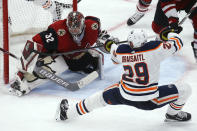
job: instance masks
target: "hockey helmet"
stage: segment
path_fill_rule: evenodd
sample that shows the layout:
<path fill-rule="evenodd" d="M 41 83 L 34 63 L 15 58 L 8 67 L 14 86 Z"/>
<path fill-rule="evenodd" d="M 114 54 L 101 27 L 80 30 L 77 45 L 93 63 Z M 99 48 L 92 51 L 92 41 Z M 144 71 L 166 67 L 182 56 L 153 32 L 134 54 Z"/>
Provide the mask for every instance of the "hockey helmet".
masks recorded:
<path fill-rule="evenodd" d="M 127 40 L 129 45 L 133 48 L 137 48 L 142 47 L 147 40 L 147 33 L 142 29 L 134 29 L 136 30 L 132 30 L 129 34 Z"/>
<path fill-rule="evenodd" d="M 77 11 L 73 11 L 69 13 L 67 18 L 67 22 L 66 22 L 69 32 L 73 35 L 80 35 L 83 31 L 85 26 L 84 21 L 85 23 L 85 19 L 83 15 L 83 14 Z"/>

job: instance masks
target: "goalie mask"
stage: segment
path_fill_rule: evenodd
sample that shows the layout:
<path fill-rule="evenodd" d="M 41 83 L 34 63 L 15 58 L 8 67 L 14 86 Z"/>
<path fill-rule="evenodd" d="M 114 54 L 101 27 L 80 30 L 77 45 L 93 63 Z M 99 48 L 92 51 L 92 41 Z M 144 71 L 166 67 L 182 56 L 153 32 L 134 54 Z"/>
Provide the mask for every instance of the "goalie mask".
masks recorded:
<path fill-rule="evenodd" d="M 132 30 L 129 35 L 127 39 L 129 45 L 133 48 L 137 48 L 142 47 L 147 40 L 147 35 L 145 31 L 141 29 L 136 30 L 138 29 L 134 30 Z"/>
<path fill-rule="evenodd" d="M 82 39 L 84 35 L 84 30 L 85 26 L 84 21 L 85 23 L 85 19 L 83 15 L 83 14 L 77 11 L 72 11 L 74 12 L 71 12 L 68 14 L 67 21 L 66 23 L 69 31 L 73 37 L 73 39 L 76 43 L 80 44 L 80 42 Z"/>

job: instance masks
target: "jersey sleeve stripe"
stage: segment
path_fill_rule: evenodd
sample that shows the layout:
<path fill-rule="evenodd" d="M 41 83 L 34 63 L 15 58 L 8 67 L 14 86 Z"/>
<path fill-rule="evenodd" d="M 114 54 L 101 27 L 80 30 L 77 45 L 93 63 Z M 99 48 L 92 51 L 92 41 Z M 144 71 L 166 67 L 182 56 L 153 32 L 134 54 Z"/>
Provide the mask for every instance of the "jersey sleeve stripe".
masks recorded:
<path fill-rule="evenodd" d="M 176 110 L 181 110 L 184 105 L 185 104 L 179 105 L 178 105 L 174 103 L 170 103 L 171 108 L 175 109 Z"/>
<path fill-rule="evenodd" d="M 179 50 L 182 48 L 183 44 L 181 40 L 177 37 L 173 38 L 169 38 L 175 41 L 175 45 L 177 45 Z"/>
<path fill-rule="evenodd" d="M 79 108 L 83 115 L 84 113 L 85 115 L 85 112 L 82 106 L 82 101 L 80 101 L 79 105 L 78 103 L 79 107 Z"/>
<path fill-rule="evenodd" d="M 78 103 L 77 102 L 76 107 L 77 111 L 79 115 L 83 115 L 82 114 L 79 109 Z"/>
<path fill-rule="evenodd" d="M 88 113 L 89 112 L 85 105 L 85 100 L 83 100 L 82 103 L 83 106 L 85 111 Z"/>

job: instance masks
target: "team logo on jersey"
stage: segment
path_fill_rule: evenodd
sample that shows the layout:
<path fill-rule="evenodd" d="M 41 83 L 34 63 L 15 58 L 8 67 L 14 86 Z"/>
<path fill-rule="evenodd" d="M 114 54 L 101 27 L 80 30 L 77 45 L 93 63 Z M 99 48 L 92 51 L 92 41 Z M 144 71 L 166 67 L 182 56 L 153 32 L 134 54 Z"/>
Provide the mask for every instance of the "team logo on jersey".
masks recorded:
<path fill-rule="evenodd" d="M 57 32 L 58 35 L 61 36 L 65 35 L 66 33 L 67 32 L 63 29 L 59 29 Z"/>
<path fill-rule="evenodd" d="M 98 28 L 98 23 L 93 23 L 91 26 L 91 27 L 93 30 L 97 30 Z"/>

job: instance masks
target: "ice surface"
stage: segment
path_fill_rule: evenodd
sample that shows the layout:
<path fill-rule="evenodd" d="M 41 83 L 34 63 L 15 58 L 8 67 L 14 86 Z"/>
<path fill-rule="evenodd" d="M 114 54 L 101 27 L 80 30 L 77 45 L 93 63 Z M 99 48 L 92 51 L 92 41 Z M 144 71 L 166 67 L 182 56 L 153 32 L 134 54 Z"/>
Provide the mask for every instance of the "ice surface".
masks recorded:
<path fill-rule="evenodd" d="M 166 111 L 166 107 L 152 111 L 145 111 L 139 110 L 133 107 L 125 106 L 110 106 L 100 109 L 98 109 L 90 113 L 72 121 L 62 122 L 55 122 L 54 116 L 56 111 L 57 105 L 62 98 L 68 98 L 69 100 L 74 102 L 87 97 L 93 93 L 101 90 L 119 81 L 122 70 L 122 66 L 113 65 L 108 54 L 105 55 L 105 65 L 104 67 L 105 77 L 102 81 L 98 79 L 93 82 L 79 91 L 73 92 L 67 90 L 51 82 L 48 83 L 39 87 L 26 96 L 20 97 L 13 96 L 7 93 L 7 86 L 1 84 L 0 91 L 0 130 L 3 131 L 75 131 L 79 130 L 86 131 L 158 131 L 197 131 L 197 111 L 196 113 L 197 103 L 194 101 L 197 100 L 197 84 L 196 79 L 197 69 L 197 65 L 194 60 L 190 42 L 192 41 L 193 33 L 192 25 L 188 19 L 183 25 L 184 29 L 181 35 L 182 35 L 184 43 L 184 48 L 179 54 L 164 61 L 161 66 L 161 75 L 160 84 L 166 84 L 178 81 L 187 81 L 192 87 L 193 93 L 183 109 L 192 113 L 192 121 L 185 123 L 167 123 L 163 122 Z M 135 6 L 138 0 L 87 0 L 89 1 L 82 0 L 78 6 L 78 10 L 82 12 L 85 15 L 91 15 L 99 17 L 102 23 L 101 25 L 103 29 L 107 29 L 111 34 L 120 38 L 120 40 L 125 40 L 130 30 L 134 28 L 146 28 L 150 35 L 154 35 L 151 29 L 151 24 L 154 14 L 156 1 L 151 5 L 149 13 L 135 25 L 131 27 L 126 27 L 126 21 L 132 14 L 135 10 Z M 23 42 L 16 45 L 12 45 L 11 52 L 16 53 L 19 57 L 25 42 Z M 16 66 L 17 61 L 10 57 L 11 65 L 10 63 L 11 69 L 10 74 L 12 79 L 16 70 Z M 70 79 L 81 77 L 79 74 L 71 73 L 65 72 L 62 76 L 65 78 Z M 183 17 L 184 13 L 180 16 Z"/>

